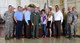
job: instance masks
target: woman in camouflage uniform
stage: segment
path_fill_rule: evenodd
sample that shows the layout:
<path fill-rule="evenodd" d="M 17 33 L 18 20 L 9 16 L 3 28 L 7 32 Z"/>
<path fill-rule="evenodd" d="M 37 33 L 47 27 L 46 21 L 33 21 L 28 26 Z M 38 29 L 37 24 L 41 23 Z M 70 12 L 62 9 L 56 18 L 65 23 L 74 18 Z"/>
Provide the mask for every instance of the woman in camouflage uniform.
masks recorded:
<path fill-rule="evenodd" d="M 13 8 L 10 4 L 8 7 L 8 12 L 7 10 L 4 14 L 4 17 L 3 17 L 5 21 L 5 38 L 6 40 L 12 38 L 13 36 L 13 17 L 12 19 L 14 12 L 13 13 Z"/>

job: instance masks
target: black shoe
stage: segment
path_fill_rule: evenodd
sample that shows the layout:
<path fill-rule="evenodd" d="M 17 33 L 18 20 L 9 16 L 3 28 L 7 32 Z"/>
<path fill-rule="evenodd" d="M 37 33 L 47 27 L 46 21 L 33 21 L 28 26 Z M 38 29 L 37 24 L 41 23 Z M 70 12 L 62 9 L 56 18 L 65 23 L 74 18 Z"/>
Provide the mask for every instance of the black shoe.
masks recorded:
<path fill-rule="evenodd" d="M 51 37 L 54 37 L 54 35 L 51 35 Z"/>
<path fill-rule="evenodd" d="M 10 40 L 10 38 L 6 37 L 5 36 L 5 40 Z"/>
<path fill-rule="evenodd" d="M 77 35 L 73 35 L 74 39 L 76 36 Z"/>
<path fill-rule="evenodd" d="M 39 39 L 39 37 L 36 37 L 36 39 Z"/>

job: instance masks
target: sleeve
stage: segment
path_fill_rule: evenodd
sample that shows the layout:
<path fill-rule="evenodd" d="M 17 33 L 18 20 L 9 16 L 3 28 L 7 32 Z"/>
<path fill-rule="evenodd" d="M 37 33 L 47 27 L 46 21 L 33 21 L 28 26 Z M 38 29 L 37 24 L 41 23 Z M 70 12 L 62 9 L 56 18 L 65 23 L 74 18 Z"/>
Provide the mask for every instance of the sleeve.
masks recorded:
<path fill-rule="evenodd" d="M 74 24 L 75 22 L 75 17 L 76 16 L 72 15 L 72 20 L 71 24 Z"/>
<path fill-rule="evenodd" d="M 39 22 L 40 24 L 41 20 L 40 12 L 38 16 L 39 16 Z"/>
<path fill-rule="evenodd" d="M 77 18 L 78 18 L 78 13 L 76 11 L 77 16 L 76 14 Z"/>
<path fill-rule="evenodd" d="M 63 21 L 63 15 L 61 11 L 61 24 Z"/>
<path fill-rule="evenodd" d="M 17 14 L 17 13 L 15 11 L 14 16 L 15 18 Z"/>
<path fill-rule="evenodd" d="M 16 22 L 17 18 L 16 20 L 17 15 L 17 12 L 15 12 L 14 15 L 14 19 Z"/>
<path fill-rule="evenodd" d="M 24 18 L 27 24 L 28 24 L 27 16 L 28 16 L 25 12 L 24 14 Z"/>
<path fill-rule="evenodd" d="M 30 16 L 31 21 L 33 24 L 34 20 L 34 13 L 32 12 Z"/>
<path fill-rule="evenodd" d="M 5 21 L 7 16 L 5 12 L 3 18 Z"/>

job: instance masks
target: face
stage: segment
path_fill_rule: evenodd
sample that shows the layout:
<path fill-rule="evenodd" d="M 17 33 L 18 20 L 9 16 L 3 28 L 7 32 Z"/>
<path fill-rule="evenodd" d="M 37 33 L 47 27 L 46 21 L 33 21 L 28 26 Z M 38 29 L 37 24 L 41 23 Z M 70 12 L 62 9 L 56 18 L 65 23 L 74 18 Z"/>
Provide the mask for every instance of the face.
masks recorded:
<path fill-rule="evenodd" d="M 48 9 L 49 11 L 51 10 L 49 9 Z"/>
<path fill-rule="evenodd" d="M 46 12 L 42 11 L 42 15 L 43 14 Z"/>
<path fill-rule="evenodd" d="M 55 6 L 56 11 L 60 10 L 59 9 L 58 5 Z"/>
<path fill-rule="evenodd" d="M 63 8 L 62 10 L 63 14 L 65 12 L 65 8 Z"/>
<path fill-rule="evenodd" d="M 18 9 L 19 11 L 23 11 L 23 8 L 22 7 L 18 7 Z"/>
<path fill-rule="evenodd" d="M 75 11 L 77 9 L 74 7 L 73 6 L 72 11 Z"/>
<path fill-rule="evenodd" d="M 41 8 L 37 7 L 38 10 L 41 10 L 39 9 Z"/>
<path fill-rule="evenodd" d="M 8 10 L 13 11 L 11 10 L 13 9 L 11 5 L 9 8 L 8 6 Z"/>
<path fill-rule="evenodd" d="M 72 11 L 71 10 L 70 6 L 68 9 L 68 12 Z"/>
<path fill-rule="evenodd" d="M 35 11 L 36 12 L 38 12 L 38 8 L 36 6 Z"/>
<path fill-rule="evenodd" d="M 49 11 L 52 11 L 52 8 L 50 6 Z"/>
<path fill-rule="evenodd" d="M 29 7 L 27 7 L 27 10 L 31 11 L 31 8 Z"/>

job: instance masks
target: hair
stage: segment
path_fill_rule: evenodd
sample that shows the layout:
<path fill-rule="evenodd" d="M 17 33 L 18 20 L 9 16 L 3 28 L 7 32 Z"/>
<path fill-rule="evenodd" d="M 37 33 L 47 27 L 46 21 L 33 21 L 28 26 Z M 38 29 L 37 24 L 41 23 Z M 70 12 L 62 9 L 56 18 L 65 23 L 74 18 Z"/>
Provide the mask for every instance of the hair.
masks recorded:
<path fill-rule="evenodd" d="M 22 8 L 21 6 L 16 7 L 19 8 L 19 7 Z"/>
<path fill-rule="evenodd" d="M 52 9 L 53 8 L 49 7 L 50 11 L 52 11 Z"/>
<path fill-rule="evenodd" d="M 60 7 L 57 5 L 55 5 L 55 7 Z"/>
<path fill-rule="evenodd" d="M 9 5 L 8 8 L 13 6 L 11 5 Z"/>
<path fill-rule="evenodd" d="M 76 10 L 76 7 L 72 7 L 73 10 L 75 8 Z"/>
<path fill-rule="evenodd" d="M 42 9 L 41 12 L 46 12 L 45 9 Z"/>
<path fill-rule="evenodd" d="M 59 8 L 59 6 L 57 5 L 54 6 L 57 8 Z"/>

